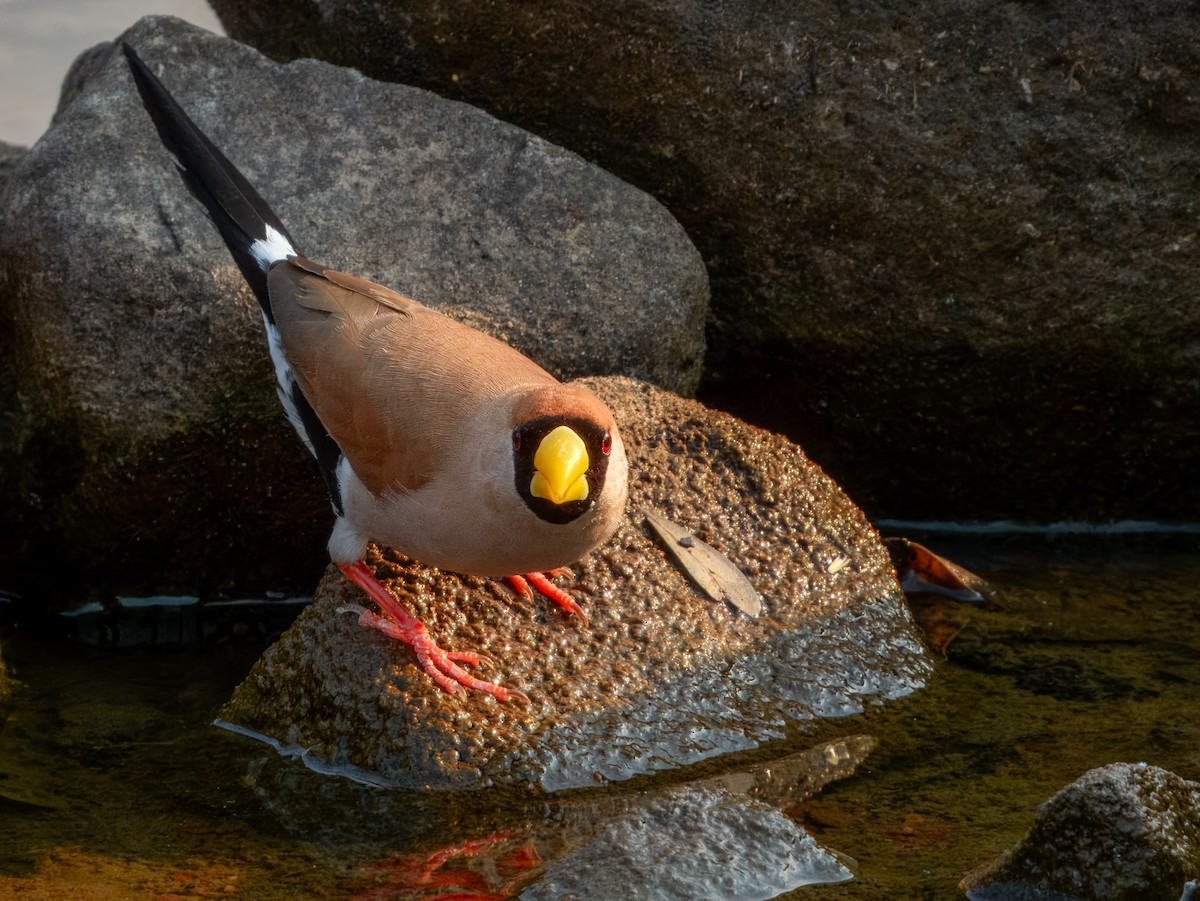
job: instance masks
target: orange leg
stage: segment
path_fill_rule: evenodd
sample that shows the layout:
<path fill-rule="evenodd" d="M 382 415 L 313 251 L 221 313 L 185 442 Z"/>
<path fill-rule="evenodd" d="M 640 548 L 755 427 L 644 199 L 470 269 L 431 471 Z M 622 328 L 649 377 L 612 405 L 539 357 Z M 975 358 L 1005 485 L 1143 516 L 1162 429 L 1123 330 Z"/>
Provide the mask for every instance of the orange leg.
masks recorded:
<path fill-rule="evenodd" d="M 477 678 L 466 671 L 459 664 L 475 667 L 490 662 L 486 656 L 472 652 L 449 652 L 439 648 L 428 633 L 423 623 L 403 606 L 374 576 L 362 559 L 351 563 L 338 562 L 338 567 L 347 578 L 365 592 L 378 606 L 384 615 L 379 615 L 356 605 L 347 605 L 343 608 L 359 613 L 359 624 L 377 630 L 412 647 L 420 666 L 441 689 L 452 694 L 462 691 L 464 687 L 485 692 L 502 701 L 512 700 L 528 704 L 530 699 L 522 693 Z"/>
<path fill-rule="evenodd" d="M 546 572 L 536 572 L 505 577 L 511 588 L 517 593 L 530 600 L 534 599 L 534 590 L 550 599 L 570 615 L 578 617 L 585 629 L 589 624 L 587 616 L 568 591 L 553 584 L 550 579 L 557 576 L 573 577 L 571 570 L 562 567 Z"/>

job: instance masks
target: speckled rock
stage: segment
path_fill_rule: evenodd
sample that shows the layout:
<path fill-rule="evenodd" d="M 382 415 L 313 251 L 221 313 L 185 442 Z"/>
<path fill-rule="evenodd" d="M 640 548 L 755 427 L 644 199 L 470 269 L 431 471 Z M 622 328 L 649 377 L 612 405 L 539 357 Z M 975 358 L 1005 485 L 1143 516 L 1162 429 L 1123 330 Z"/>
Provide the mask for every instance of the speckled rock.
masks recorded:
<path fill-rule="evenodd" d="M 27 148 L 0 140 L 0 198 L 2 198 L 7 182 L 20 159 L 28 152 Z"/>
<path fill-rule="evenodd" d="M 860 511 L 794 444 L 721 413 L 629 379 L 599 379 L 586 382 L 608 402 L 622 427 L 632 470 L 629 516 L 610 541 L 576 566 L 578 597 L 592 621 L 586 632 L 543 601 L 525 603 L 495 583 L 431 571 L 384 550 L 368 559 L 378 575 L 426 624 L 443 648 L 479 650 L 494 659 L 494 678 L 531 696 L 531 706 L 500 705 L 476 692 L 467 697 L 443 695 L 416 666 L 409 650 L 358 624 L 337 608 L 362 596 L 331 566 L 311 606 L 255 666 L 220 717 L 359 778 L 408 787 L 465 788 L 513 782 L 552 790 L 594 785 L 691 763 L 781 737 L 790 721 L 851 714 L 870 701 L 907 694 L 920 685 L 930 669 L 926 650 L 916 635 L 883 545 Z M 648 530 L 638 510 L 660 511 L 728 556 L 749 576 L 763 597 L 764 613 L 754 620 L 700 593 Z"/>
<path fill-rule="evenodd" d="M 965 879 L 960 887 L 974 901 L 1014 901 L 1052 897 L 1091 901 L 1170 901 L 1180 897 L 1186 882 L 1200 877 L 1200 785 L 1146 763 L 1118 763 L 1091 770 L 1040 807 L 1034 827 L 1018 846 Z"/>
<path fill-rule="evenodd" d="M 1191 0 L 963 4 L 957 0 L 807 0 L 803 3 L 624 0 L 582 5 L 574 0 L 323 0 L 319 3 L 212 0 L 227 31 L 278 58 L 316 56 L 468 101 L 585 155 L 661 199 L 686 227 L 710 267 L 714 313 L 703 398 L 794 437 L 872 514 L 913 518 L 1198 518 L 1200 481 L 1177 476 L 1200 468 L 1200 377 L 1196 182 L 1200 117 L 1200 46 Z"/>
<path fill-rule="evenodd" d="M 39 544 L 27 568 L 61 576 L 75 572 L 90 587 L 195 593 L 312 587 L 328 534 L 329 506 L 317 472 L 279 410 L 258 307 L 202 208 L 188 193 L 136 95 L 124 58 L 110 46 L 87 52 L 67 79 L 67 102 L 44 137 L 19 160 L 9 179 L 0 216 L 0 355 L 12 363 L 14 408 L 4 422 L 0 497 L 25 513 L 17 537 Z M 166 17 L 143 19 L 125 34 L 188 110 L 273 205 L 307 254 L 326 264 L 382 282 L 506 340 L 561 376 L 626 373 L 687 393 L 697 385 L 708 287 L 700 257 L 670 215 L 656 201 L 574 155 L 463 104 L 311 60 L 278 66 L 245 46 Z"/>

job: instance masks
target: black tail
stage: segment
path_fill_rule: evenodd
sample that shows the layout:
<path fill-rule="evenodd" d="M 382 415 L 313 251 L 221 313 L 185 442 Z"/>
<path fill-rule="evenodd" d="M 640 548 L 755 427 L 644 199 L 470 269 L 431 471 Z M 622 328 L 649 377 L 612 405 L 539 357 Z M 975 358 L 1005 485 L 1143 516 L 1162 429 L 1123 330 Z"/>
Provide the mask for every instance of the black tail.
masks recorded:
<path fill-rule="evenodd" d="M 272 260 L 262 248 L 279 246 L 276 236 L 287 242 L 292 253 L 297 253 L 294 242 L 282 224 L 248 181 L 192 121 L 146 64 L 126 42 L 123 48 L 145 107 L 154 123 L 165 146 L 175 157 L 181 175 L 188 187 L 206 208 L 248 283 L 254 291 L 269 321 L 274 321 L 268 298 L 266 273 Z"/>
<path fill-rule="evenodd" d="M 247 180 L 193 122 L 128 43 L 122 45 L 144 105 L 154 123 L 166 148 L 174 155 L 183 180 L 208 211 L 245 278 L 257 296 L 267 322 L 268 346 L 275 368 L 281 402 L 290 422 L 318 461 L 336 514 L 343 513 L 337 470 L 342 452 L 319 420 L 296 381 L 281 346 L 269 298 L 267 274 L 271 264 L 297 254 L 295 244 L 280 221 Z"/>

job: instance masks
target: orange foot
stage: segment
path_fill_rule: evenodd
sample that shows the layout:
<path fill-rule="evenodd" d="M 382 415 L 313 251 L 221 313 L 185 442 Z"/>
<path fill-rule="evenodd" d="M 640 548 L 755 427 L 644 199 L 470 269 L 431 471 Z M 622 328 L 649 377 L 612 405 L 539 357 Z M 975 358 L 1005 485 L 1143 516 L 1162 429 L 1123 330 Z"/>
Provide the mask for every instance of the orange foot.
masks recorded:
<path fill-rule="evenodd" d="M 515 592 L 530 600 L 534 600 L 534 590 L 552 600 L 570 615 L 578 617 L 586 630 L 589 623 L 587 616 L 569 592 L 553 584 L 550 579 L 557 576 L 565 576 L 573 580 L 573 573 L 563 566 L 546 572 L 536 572 L 504 577 Z"/>
<path fill-rule="evenodd" d="M 491 663 L 486 656 L 473 652 L 449 652 L 442 649 L 433 641 L 422 622 L 405 608 L 374 576 L 363 560 L 350 563 L 339 562 L 338 567 L 348 579 L 364 591 L 377 604 L 384 615 L 379 615 L 356 604 L 345 605 L 342 609 L 357 613 L 360 625 L 373 628 L 412 647 L 420 666 L 441 689 L 452 695 L 466 688 L 486 692 L 501 701 L 517 701 L 528 705 L 529 699 L 524 693 L 481 680 L 463 669 L 459 664 L 475 667 Z"/>

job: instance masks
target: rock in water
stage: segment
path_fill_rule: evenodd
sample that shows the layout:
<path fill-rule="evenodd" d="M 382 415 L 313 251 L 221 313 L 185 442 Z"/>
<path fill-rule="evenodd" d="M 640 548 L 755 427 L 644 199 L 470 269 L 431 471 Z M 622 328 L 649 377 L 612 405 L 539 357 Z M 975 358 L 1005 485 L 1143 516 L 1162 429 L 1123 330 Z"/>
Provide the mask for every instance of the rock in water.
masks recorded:
<path fill-rule="evenodd" d="M 542 599 L 529 604 L 495 583 L 430 570 L 384 551 L 369 561 L 383 581 L 422 619 L 443 648 L 469 647 L 493 658 L 495 678 L 530 695 L 532 706 L 496 705 L 488 697 L 444 695 L 417 667 L 409 650 L 359 625 L 338 607 L 363 599 L 331 566 L 312 605 L 259 661 L 220 717 L 305 756 L 312 765 L 387 785 L 451 789 L 515 783 L 552 790 L 591 786 L 692 763 L 782 737 L 789 720 L 846 715 L 868 702 L 905 695 L 921 685 L 931 669 L 882 543 L 861 512 L 793 443 L 695 403 L 625 378 L 586 381 L 610 406 L 622 427 L 631 466 L 630 516 L 610 541 L 577 565 L 577 596 L 592 623 L 585 632 Z M 700 591 L 636 511 L 657 510 L 725 555 L 748 575 L 762 599 L 763 613 L 754 619 Z"/>
<path fill-rule="evenodd" d="M 1053 797 L 1038 809 L 1035 825 L 1018 846 L 966 878 L 959 887 L 974 901 L 1002 901 L 1023 898 L 1066 898 L 1078 901 L 1159 901 L 1179 898 L 1187 881 L 1200 875 L 1200 784 L 1186 780 L 1166 770 L 1145 764 L 1117 763 L 1091 770 Z"/>

